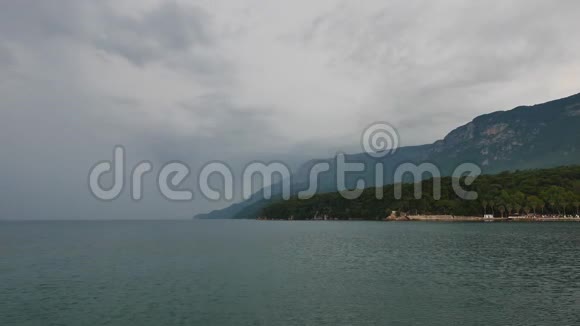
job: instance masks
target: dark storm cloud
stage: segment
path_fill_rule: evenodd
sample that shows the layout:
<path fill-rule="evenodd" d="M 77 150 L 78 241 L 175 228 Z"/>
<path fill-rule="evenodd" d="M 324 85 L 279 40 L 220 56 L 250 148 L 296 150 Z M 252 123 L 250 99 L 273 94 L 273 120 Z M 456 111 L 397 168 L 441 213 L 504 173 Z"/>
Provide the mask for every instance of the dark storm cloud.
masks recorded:
<path fill-rule="evenodd" d="M 212 46 L 214 36 L 211 27 L 211 17 L 200 7 L 180 5 L 175 2 L 165 2 L 146 11 L 143 15 L 136 16 L 115 12 L 114 7 L 115 2 L 105 1 L 68 0 L 42 1 L 24 0 L 4 2 L 0 11 L 0 34 L 3 40 L 31 45 L 34 41 L 39 43 L 61 41 L 91 45 L 110 54 L 120 56 L 132 63 L 139 66 L 158 61 L 162 61 L 174 65 L 178 62 L 192 65 L 192 71 L 204 71 L 209 74 L 211 67 L 217 67 L 217 57 L 207 55 L 202 51 Z M 188 55 L 190 60 L 175 57 Z"/>
<path fill-rule="evenodd" d="M 97 33 L 94 38 L 95 45 L 99 48 L 114 54 L 120 55 L 137 65 L 142 65 L 163 58 L 168 52 L 175 51 L 179 52 L 193 50 L 197 47 L 209 46 L 212 41 L 211 31 L 209 30 L 210 18 L 204 11 L 196 7 L 182 7 L 173 2 L 168 2 L 141 17 L 136 18 L 118 15 L 105 16 L 105 22 L 102 30 Z"/>
<path fill-rule="evenodd" d="M 82 35 L 83 28 L 82 11 L 85 1 L 65 0 L 44 1 L 26 0 L 19 1 L 3 1 L 1 5 L 0 16 L 0 32 L 3 40 L 8 40 L 16 42 L 32 42 L 55 38 L 56 37 L 73 37 Z"/>

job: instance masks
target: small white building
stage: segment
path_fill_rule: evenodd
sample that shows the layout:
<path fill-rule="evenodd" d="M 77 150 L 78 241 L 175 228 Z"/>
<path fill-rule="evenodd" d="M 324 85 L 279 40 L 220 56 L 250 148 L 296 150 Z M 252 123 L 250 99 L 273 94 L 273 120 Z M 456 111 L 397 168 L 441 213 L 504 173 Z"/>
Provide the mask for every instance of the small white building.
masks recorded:
<path fill-rule="evenodd" d="M 485 214 L 484 217 L 484 219 L 494 219 L 494 215 L 492 214 Z"/>

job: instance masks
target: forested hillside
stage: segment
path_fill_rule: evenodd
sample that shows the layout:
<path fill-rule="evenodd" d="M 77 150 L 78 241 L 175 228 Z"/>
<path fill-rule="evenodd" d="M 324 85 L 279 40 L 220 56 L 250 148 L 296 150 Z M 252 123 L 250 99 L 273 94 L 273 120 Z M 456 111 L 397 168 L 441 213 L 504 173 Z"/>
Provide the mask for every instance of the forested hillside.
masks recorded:
<path fill-rule="evenodd" d="M 278 219 L 311 219 L 322 216 L 339 219 L 367 219 L 372 220 L 386 218 L 393 210 L 411 214 L 436 215 L 443 214 L 469 216 L 481 216 L 485 213 L 499 217 L 515 214 L 579 214 L 580 207 L 580 166 L 559 167 L 561 168 L 507 172 L 494 175 L 483 175 L 478 177 L 471 186 L 465 186 L 460 179 L 463 189 L 478 192 L 478 200 L 462 200 L 453 190 L 451 177 L 441 178 L 441 197 L 438 201 L 433 198 L 433 188 L 434 178 L 422 181 L 423 196 L 419 199 L 414 199 L 414 184 L 402 184 L 402 199 L 396 201 L 394 193 L 395 185 L 390 185 L 379 188 L 383 193 L 383 199 L 377 199 L 376 188 L 367 188 L 357 200 L 347 200 L 339 193 L 320 194 L 308 200 L 292 199 L 288 201 L 280 201 L 273 203 L 262 210 L 260 217 Z"/>

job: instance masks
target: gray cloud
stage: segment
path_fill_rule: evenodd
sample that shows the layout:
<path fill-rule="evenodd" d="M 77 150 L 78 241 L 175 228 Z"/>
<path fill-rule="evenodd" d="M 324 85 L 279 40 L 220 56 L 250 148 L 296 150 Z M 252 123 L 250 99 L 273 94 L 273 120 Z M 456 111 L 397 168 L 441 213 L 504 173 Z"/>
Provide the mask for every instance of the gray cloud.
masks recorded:
<path fill-rule="evenodd" d="M 197 47 L 205 47 L 210 45 L 213 40 L 209 29 L 210 19 L 204 11 L 196 7 L 186 7 L 180 6 L 173 2 L 167 2 L 141 17 L 137 18 L 113 14 L 103 17 L 104 22 L 92 37 L 96 47 L 125 58 L 136 65 L 142 65 L 149 62 L 162 59 L 172 52 L 180 52 L 195 51 Z"/>
<path fill-rule="evenodd" d="M 5 67 L 7 67 L 15 63 L 15 59 L 12 53 L 7 47 L 0 45 L 0 68 Z"/>
<path fill-rule="evenodd" d="M 521 2 L 462 3 L 453 1 L 435 3 L 420 1 L 393 1 L 367 11 L 342 4 L 315 18 L 304 33 L 304 45 L 309 48 L 334 49 L 330 64 L 338 63 L 349 68 L 354 75 L 376 77 L 374 100 L 368 104 L 363 115 L 365 120 L 387 115 L 392 122 L 404 129 L 411 125 L 422 130 L 420 134 L 408 129 L 401 132 L 408 143 L 418 144 L 440 136 L 449 128 L 468 121 L 477 114 L 525 103 L 536 103 L 577 92 L 577 84 L 566 84 L 567 91 L 554 92 L 552 86 L 564 77 L 558 70 L 565 66 L 577 68 L 578 60 L 573 56 L 580 51 L 580 47 L 570 44 L 567 33 L 579 25 L 571 16 L 580 9 L 578 3 L 566 2 L 559 6 L 543 1 Z M 430 119 L 434 115 L 441 115 L 446 121 Z M 536 85 L 529 85 L 531 78 Z"/>
<path fill-rule="evenodd" d="M 40 2 L 32 0 L 24 0 L 22 1 L 11 1 L 2 3 L 2 10 L 0 10 L 0 30 L 3 40 L 9 40 L 13 42 L 37 42 L 43 40 L 49 40 L 63 37 L 68 38 L 81 35 L 83 30 L 83 1 L 65 0 L 56 0 L 50 3 L 44 1 Z"/>

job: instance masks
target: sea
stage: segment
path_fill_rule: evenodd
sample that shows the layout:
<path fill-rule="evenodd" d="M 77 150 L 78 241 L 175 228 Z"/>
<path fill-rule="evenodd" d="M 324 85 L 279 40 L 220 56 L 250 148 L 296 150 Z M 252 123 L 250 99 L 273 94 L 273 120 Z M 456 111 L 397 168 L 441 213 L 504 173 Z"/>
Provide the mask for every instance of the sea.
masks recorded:
<path fill-rule="evenodd" d="M 0 222 L 0 326 L 97 325 L 142 326 L 181 325 L 301 325 L 461 325 L 526 325 L 580 325 L 580 223 L 467 223 L 320 221 L 300 222 L 234 220 L 200 221 L 40 221 Z"/>

